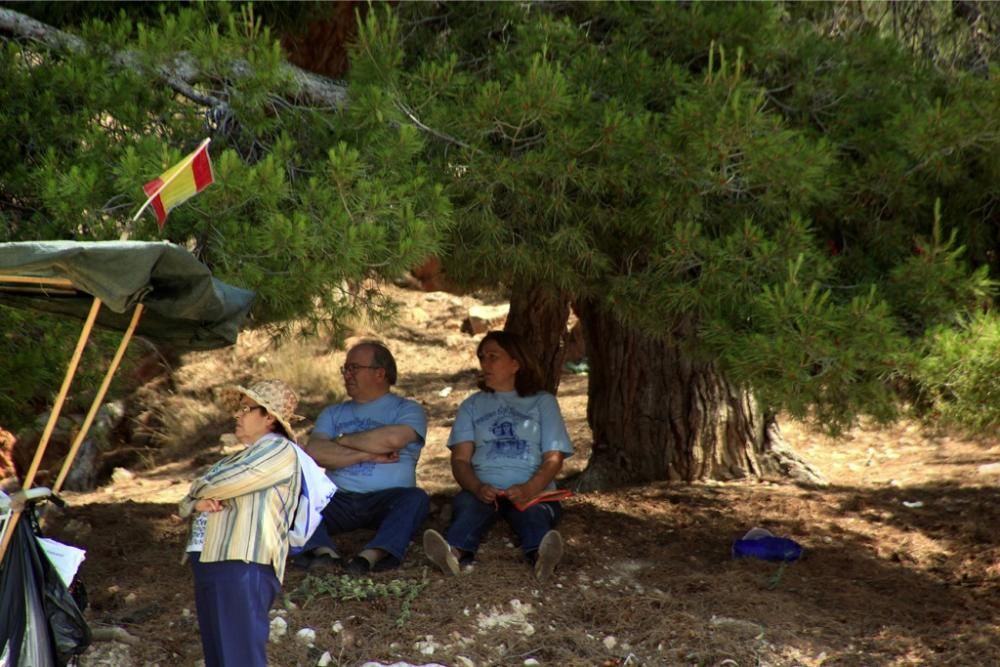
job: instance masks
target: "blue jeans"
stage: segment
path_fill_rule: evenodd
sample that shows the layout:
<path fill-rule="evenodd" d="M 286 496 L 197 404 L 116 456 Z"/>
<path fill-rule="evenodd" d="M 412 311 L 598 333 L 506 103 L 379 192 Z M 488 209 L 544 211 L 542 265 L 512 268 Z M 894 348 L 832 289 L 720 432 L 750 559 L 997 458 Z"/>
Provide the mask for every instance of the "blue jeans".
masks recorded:
<path fill-rule="evenodd" d="M 304 546 L 304 552 L 323 546 L 336 549 L 330 536 L 362 528 L 372 528 L 376 530 L 375 537 L 363 548 L 370 549 L 380 549 L 402 561 L 412 537 L 427 517 L 429 510 L 429 499 L 426 492 L 416 487 L 399 487 L 377 491 L 360 493 L 338 490 L 323 511 L 323 522 Z"/>
<path fill-rule="evenodd" d="M 446 539 L 449 544 L 463 551 L 473 553 L 477 551 L 483 537 L 496 520 L 501 517 L 509 523 L 519 538 L 524 555 L 531 559 L 545 534 L 556 525 L 562 513 L 560 504 L 556 502 L 539 503 L 523 511 L 517 510 L 511 502 L 505 498 L 498 498 L 498 504 L 484 503 L 469 491 L 463 490 L 453 498 L 453 520 L 447 532 Z"/>
<path fill-rule="evenodd" d="M 267 645 L 270 629 L 268 613 L 273 602 L 280 589 L 280 584 L 271 565 L 238 561 L 200 562 L 200 553 L 191 553 L 197 615 L 206 667 L 267 667 Z"/>

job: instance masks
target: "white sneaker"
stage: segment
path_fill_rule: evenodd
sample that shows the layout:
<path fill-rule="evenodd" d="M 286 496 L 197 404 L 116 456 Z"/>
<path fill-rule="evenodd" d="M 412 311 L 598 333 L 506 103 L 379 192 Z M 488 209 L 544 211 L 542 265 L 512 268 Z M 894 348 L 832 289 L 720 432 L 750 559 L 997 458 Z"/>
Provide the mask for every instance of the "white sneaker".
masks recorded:
<path fill-rule="evenodd" d="M 446 574 L 458 575 L 460 570 L 459 563 L 451 547 L 440 533 L 432 529 L 427 529 L 423 535 L 423 546 L 425 553 L 430 561 Z"/>
<path fill-rule="evenodd" d="M 564 542 L 559 532 L 555 530 L 550 530 L 545 535 L 542 540 L 537 553 L 537 557 L 534 568 L 536 579 L 540 582 L 546 582 L 551 576 L 564 553 Z"/>

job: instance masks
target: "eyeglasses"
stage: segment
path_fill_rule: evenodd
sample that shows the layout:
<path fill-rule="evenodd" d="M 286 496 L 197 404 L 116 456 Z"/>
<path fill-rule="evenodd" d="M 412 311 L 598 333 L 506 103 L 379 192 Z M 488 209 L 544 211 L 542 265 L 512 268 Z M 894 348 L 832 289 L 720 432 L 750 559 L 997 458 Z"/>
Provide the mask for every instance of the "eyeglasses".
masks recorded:
<path fill-rule="evenodd" d="M 379 366 L 369 365 L 365 365 L 354 363 L 345 364 L 340 367 L 341 374 L 348 374 L 355 375 L 359 370 L 364 369 L 376 369 L 380 368 Z"/>
<path fill-rule="evenodd" d="M 235 415 L 240 416 L 247 414 L 253 411 L 261 408 L 262 406 L 257 405 L 253 406 L 243 405 L 236 408 L 234 412 Z"/>

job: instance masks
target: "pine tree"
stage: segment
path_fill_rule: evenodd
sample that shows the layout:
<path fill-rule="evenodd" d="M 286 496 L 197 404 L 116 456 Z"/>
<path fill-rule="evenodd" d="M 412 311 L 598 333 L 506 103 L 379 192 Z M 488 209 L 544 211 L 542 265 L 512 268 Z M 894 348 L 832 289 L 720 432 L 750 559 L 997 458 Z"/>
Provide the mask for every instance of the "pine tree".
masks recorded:
<path fill-rule="evenodd" d="M 393 305 L 378 292 L 377 283 L 397 276 L 439 250 L 443 232 L 451 221 L 450 204 L 422 157 L 424 141 L 416 127 L 381 116 L 380 90 L 358 84 L 350 106 L 331 107 L 325 97 L 343 96 L 343 87 L 288 66 L 274 35 L 249 5 L 218 4 L 127 9 L 108 19 L 101 7 L 93 8 L 102 18 L 71 17 L 80 24 L 63 31 L 36 22 L 0 7 L 0 29 L 12 36 L 0 44 L 0 140 L 9 151 L 0 168 L 0 241 L 133 239 L 171 241 L 191 249 L 220 279 L 258 292 L 252 324 L 280 326 L 301 318 L 342 330 L 345 318 L 364 310 L 374 318 L 391 314 Z M 142 186 L 195 147 L 209 136 L 216 183 L 171 213 L 162 232 L 151 215 L 129 221 L 144 200 Z M 3 327 L 12 333 L 0 341 L 0 377 L 36 392 L 54 391 L 58 383 L 38 382 L 15 363 L 23 342 L 14 326 Z M 24 413 L 0 412 L 0 422 L 12 428 Z M 0 395 L 21 396 L 24 392 L 3 386 Z M 1 310 L 5 322 L 17 316 Z"/>
<path fill-rule="evenodd" d="M 829 17 L 793 22 L 782 4 L 585 4 L 557 6 L 509 3 L 466 12 L 462 5 L 404 6 L 394 15 L 371 13 L 360 37 L 351 81 L 380 82 L 391 104 L 424 132 L 457 211 L 446 265 L 452 277 L 511 290 L 510 328 L 527 333 L 548 362 L 550 387 L 557 386 L 558 344 L 570 300 L 585 325 L 591 368 L 588 418 L 595 438 L 588 483 L 739 476 L 762 471 L 771 415 L 782 409 L 836 431 L 863 414 L 892 419 L 899 407 L 892 386 L 914 366 L 912 341 L 936 323 L 956 321 L 988 300 L 992 287 L 984 261 L 996 190 L 995 77 L 934 69 L 891 35 L 867 27 L 846 33 L 831 29 Z"/>

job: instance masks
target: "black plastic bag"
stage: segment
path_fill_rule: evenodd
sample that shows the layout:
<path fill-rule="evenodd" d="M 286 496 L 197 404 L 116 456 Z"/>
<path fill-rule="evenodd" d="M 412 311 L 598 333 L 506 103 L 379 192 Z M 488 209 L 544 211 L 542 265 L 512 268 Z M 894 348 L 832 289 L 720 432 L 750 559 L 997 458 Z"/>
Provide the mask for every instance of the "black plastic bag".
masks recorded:
<path fill-rule="evenodd" d="M 81 654 L 90 644 L 92 639 L 90 629 L 77 603 L 43 552 L 41 557 L 44 585 L 44 596 L 43 603 L 56 653 L 57 663 L 61 666 L 68 664 L 72 658 Z"/>
<path fill-rule="evenodd" d="M 81 654 L 91 643 L 91 633 L 80 609 L 38 543 L 32 509 L 27 509 L 17 525 L 0 568 L 0 603 L 4 612 L 0 617 L 0 657 L 0 665 L 15 667 L 65 667 L 75 657 Z"/>
<path fill-rule="evenodd" d="M 38 546 L 28 521 L 18 521 L 0 567 L 0 606 L 4 612 L 0 616 L 0 665 L 7 667 L 57 667 L 54 648 L 44 605 L 44 584 Z"/>

